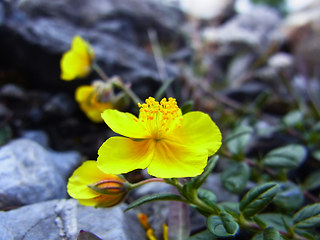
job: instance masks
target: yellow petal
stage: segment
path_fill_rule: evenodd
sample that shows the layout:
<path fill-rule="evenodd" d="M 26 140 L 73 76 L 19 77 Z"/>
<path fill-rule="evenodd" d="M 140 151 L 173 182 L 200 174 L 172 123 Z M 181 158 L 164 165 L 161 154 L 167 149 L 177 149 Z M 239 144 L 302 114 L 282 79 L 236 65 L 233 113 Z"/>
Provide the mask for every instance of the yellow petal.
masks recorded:
<path fill-rule="evenodd" d="M 196 148 L 202 149 L 206 149 L 208 152 L 208 156 L 212 155 L 220 148 L 221 144 L 221 139 L 222 139 L 220 130 L 212 120 L 209 115 L 198 111 L 193 111 L 195 112 L 190 112 L 184 115 L 182 120 L 181 127 L 176 129 L 172 131 L 168 137 L 168 139 L 181 143 L 183 141 L 184 144 L 192 146 Z"/>
<path fill-rule="evenodd" d="M 89 74 L 92 60 L 94 58 L 94 54 L 90 44 L 85 41 L 79 36 L 74 36 L 71 46 L 71 49 L 64 54 L 63 55 L 60 63 L 61 67 L 61 79 L 69 81 L 74 79 L 78 77 L 84 77 Z"/>
<path fill-rule="evenodd" d="M 119 180 L 121 179 L 117 176 L 103 173 L 100 169 L 97 168 L 97 162 L 95 161 L 86 161 L 79 167 L 74 171 L 73 175 L 69 178 L 67 188 L 69 195 L 74 198 L 79 199 L 89 199 L 97 196 L 100 195 L 100 194 L 90 189 L 88 186 L 90 184 L 96 183 L 96 182 L 107 179 Z"/>
<path fill-rule="evenodd" d="M 90 71 L 90 62 L 88 58 L 86 56 L 80 55 L 70 50 L 63 55 L 61 61 L 61 79 L 69 81 L 74 79 L 78 77 L 83 77 L 87 75 Z"/>
<path fill-rule="evenodd" d="M 133 114 L 120 112 L 120 111 L 110 109 L 106 109 L 101 115 L 107 125 L 115 132 L 122 135 L 127 137 L 134 138 L 144 139 L 149 137 L 149 135 L 147 131 L 143 125 L 138 122 L 138 120 Z"/>
<path fill-rule="evenodd" d="M 92 94 L 94 90 L 93 86 L 89 85 L 84 85 L 77 87 L 77 88 L 75 92 L 75 97 L 76 101 L 80 103 L 81 102 L 87 101 L 89 96 L 90 95 Z"/>
<path fill-rule="evenodd" d="M 196 176 L 202 173 L 205 166 L 206 166 L 208 157 L 207 151 L 206 149 L 200 150 L 202 149 L 192 147 L 189 145 L 183 145 L 175 142 L 162 139 L 162 140 L 156 142 L 154 155 L 152 160 L 147 169 L 149 174 L 156 177 L 163 178 L 172 178 L 191 177 Z"/>
<path fill-rule="evenodd" d="M 149 164 L 151 160 L 154 147 L 154 141 L 150 140 L 133 140 L 128 138 L 122 137 L 111 137 L 103 143 L 98 152 L 98 167 L 103 171 L 107 173 L 117 174 L 126 173 L 135 169 L 142 169 L 146 168 Z"/>
<path fill-rule="evenodd" d="M 92 60 L 94 57 L 94 53 L 92 48 L 90 44 L 79 36 L 75 36 L 73 39 L 71 47 L 71 50 L 75 52 L 79 55 L 81 55 L 85 56 L 89 59 Z"/>

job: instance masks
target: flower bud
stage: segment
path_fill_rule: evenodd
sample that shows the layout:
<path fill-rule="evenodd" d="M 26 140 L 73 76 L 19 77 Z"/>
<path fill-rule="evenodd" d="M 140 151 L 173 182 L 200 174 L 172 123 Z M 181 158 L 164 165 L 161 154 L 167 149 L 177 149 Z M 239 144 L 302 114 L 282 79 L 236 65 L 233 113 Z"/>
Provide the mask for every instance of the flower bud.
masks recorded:
<path fill-rule="evenodd" d="M 116 175 L 103 173 L 102 171 L 98 169 L 96 161 L 85 161 L 79 168 L 75 170 L 73 174 L 69 179 L 67 187 L 69 195 L 74 198 L 78 200 L 80 204 L 87 206 L 104 207 L 111 207 L 121 202 L 125 196 L 127 192 L 126 187 L 126 180 Z"/>

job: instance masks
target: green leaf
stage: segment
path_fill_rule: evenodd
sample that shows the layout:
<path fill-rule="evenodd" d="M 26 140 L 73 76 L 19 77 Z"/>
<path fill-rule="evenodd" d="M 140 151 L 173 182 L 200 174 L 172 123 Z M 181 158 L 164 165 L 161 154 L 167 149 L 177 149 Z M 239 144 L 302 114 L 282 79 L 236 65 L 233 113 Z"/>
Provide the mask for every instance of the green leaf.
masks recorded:
<path fill-rule="evenodd" d="M 212 192 L 208 190 L 200 188 L 197 193 L 198 197 L 199 198 L 208 205 L 210 206 L 212 205 L 216 205 L 217 199 L 216 195 Z"/>
<path fill-rule="evenodd" d="M 239 226 L 232 216 L 226 212 L 222 212 L 219 216 L 212 215 L 208 217 L 207 222 L 207 226 L 210 232 L 217 236 L 218 237 L 224 237 L 233 236 L 238 232 Z"/>
<path fill-rule="evenodd" d="M 307 190 L 312 190 L 316 188 L 320 187 L 320 170 L 318 170 L 316 171 L 311 173 L 305 180 L 303 184 L 303 188 Z"/>
<path fill-rule="evenodd" d="M 212 173 L 213 169 L 215 166 L 219 158 L 219 156 L 214 156 L 209 159 L 206 167 L 203 173 L 200 175 L 191 179 L 190 182 L 192 186 L 192 188 L 198 189 L 204 182 L 208 176 Z"/>
<path fill-rule="evenodd" d="M 315 204 L 306 206 L 294 215 L 293 219 L 295 227 L 300 228 L 312 228 L 317 226 L 320 225 L 320 204 L 318 203 Z"/>
<path fill-rule="evenodd" d="M 233 214 L 234 215 L 240 215 L 239 207 L 239 203 L 237 202 L 222 202 L 217 205 L 221 207 L 224 209 L 224 210 L 228 212 Z"/>
<path fill-rule="evenodd" d="M 291 144 L 286 146 L 275 149 L 271 151 L 264 157 L 263 161 L 262 161 L 265 166 L 277 168 L 285 168 L 290 169 L 297 168 L 304 160 L 306 156 L 306 150 L 304 146 L 295 144 Z"/>
<path fill-rule="evenodd" d="M 145 196 L 144 196 L 133 202 L 129 204 L 125 210 L 126 211 L 146 203 L 154 201 L 162 200 L 162 201 L 166 200 L 171 201 L 185 201 L 179 196 L 174 194 L 166 193 L 161 193 L 157 194 L 153 194 Z"/>
<path fill-rule="evenodd" d="M 6 144 L 12 137 L 12 132 L 10 127 L 6 125 L 5 125 L 1 127 L 0 128 L 0 146 Z"/>
<path fill-rule="evenodd" d="M 258 225 L 261 229 L 266 229 L 267 227 L 267 225 L 263 222 L 265 221 L 262 221 L 256 214 L 253 218 L 253 219 Z"/>
<path fill-rule="evenodd" d="M 235 193 L 241 193 L 245 188 L 249 179 L 250 175 L 250 169 L 248 165 L 246 163 L 242 162 L 243 163 L 234 163 L 230 166 L 221 174 L 221 178 L 222 184 L 228 191 Z"/>
<path fill-rule="evenodd" d="M 276 229 L 272 227 L 265 229 L 263 233 L 263 240 L 280 240 L 282 239 L 280 234 L 277 229 Z"/>
<path fill-rule="evenodd" d="M 240 125 L 240 126 L 233 130 L 231 133 L 224 142 L 226 142 L 227 149 L 234 155 L 243 154 L 246 146 L 247 146 L 251 139 L 251 137 L 253 130 L 251 127 L 244 125 Z"/>
<path fill-rule="evenodd" d="M 263 221 L 268 227 L 273 227 L 278 230 L 281 231 L 286 232 L 287 230 L 284 221 L 289 225 L 291 226 L 293 223 L 293 221 L 289 216 L 280 214 L 278 213 L 264 213 L 258 215 L 259 219 Z"/>
<path fill-rule="evenodd" d="M 77 240 L 102 240 L 102 239 L 91 233 L 83 230 L 81 230 L 78 235 Z"/>
<path fill-rule="evenodd" d="M 277 193 L 279 189 L 278 185 L 275 183 L 264 183 L 266 184 L 259 185 L 253 188 L 244 196 L 240 202 L 240 210 L 245 217 L 249 217 L 253 216 L 263 210 L 273 199 Z"/>
<path fill-rule="evenodd" d="M 293 127 L 299 125 L 303 122 L 303 113 L 302 115 L 301 111 L 293 111 L 291 112 L 290 112 L 286 115 L 285 116 L 283 119 L 284 124 L 287 126 Z"/>
<path fill-rule="evenodd" d="M 280 183 L 279 185 L 279 189 L 280 189 L 278 193 L 275 197 L 273 201 L 274 204 L 282 210 L 287 211 L 292 211 L 296 210 L 302 206 L 304 200 L 304 196 L 299 187 L 293 183 L 287 182 L 285 183 Z"/>
<path fill-rule="evenodd" d="M 210 232 L 209 230 L 205 230 L 205 231 L 199 233 L 192 236 L 187 239 L 188 240 L 218 240 L 218 237 L 217 237 Z"/>
<path fill-rule="evenodd" d="M 317 150 L 312 152 L 312 156 L 318 161 L 320 161 L 320 150 Z"/>
<path fill-rule="evenodd" d="M 318 240 L 320 239 L 320 235 L 319 232 L 313 229 L 309 228 L 305 229 L 295 229 L 295 232 L 301 236 L 305 237 L 305 239 L 312 240 Z"/>
<path fill-rule="evenodd" d="M 256 234 L 250 239 L 253 240 L 263 240 L 263 233 L 258 233 L 260 234 Z"/>

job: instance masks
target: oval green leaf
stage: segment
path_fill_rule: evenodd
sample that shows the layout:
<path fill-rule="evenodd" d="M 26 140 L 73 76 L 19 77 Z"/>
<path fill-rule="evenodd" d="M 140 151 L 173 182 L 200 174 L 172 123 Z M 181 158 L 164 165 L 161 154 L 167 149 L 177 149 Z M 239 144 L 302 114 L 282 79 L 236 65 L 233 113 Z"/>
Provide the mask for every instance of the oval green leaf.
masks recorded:
<path fill-rule="evenodd" d="M 273 199 L 276 195 L 279 189 L 278 185 L 275 183 L 264 183 L 266 184 L 259 185 L 253 188 L 248 192 L 246 194 L 242 199 L 240 202 L 240 210 L 245 217 L 249 217 L 253 216 L 263 210 Z"/>
<path fill-rule="evenodd" d="M 318 203 L 315 204 L 306 206 L 294 215 L 293 219 L 295 227 L 300 228 L 312 228 L 320 225 L 320 204 Z"/>
<path fill-rule="evenodd" d="M 306 156 L 306 150 L 304 146 L 295 144 L 291 144 L 283 147 L 277 148 L 271 151 L 264 157 L 263 161 L 262 161 L 265 166 L 277 168 L 285 168 L 290 169 L 297 168 L 304 160 Z"/>
<path fill-rule="evenodd" d="M 302 192 L 298 186 L 293 183 L 287 182 L 283 183 L 279 183 L 279 190 L 278 194 L 274 197 L 273 203 L 280 209 L 286 212 L 295 211 L 300 208 L 303 203 L 304 199 L 304 196 Z"/>
<path fill-rule="evenodd" d="M 227 148 L 229 151 L 230 152 L 235 155 L 242 154 L 244 153 L 245 147 L 249 144 L 253 130 L 251 127 L 244 125 L 240 125 L 231 132 L 225 141 L 226 143 Z"/>
<path fill-rule="evenodd" d="M 220 216 L 218 216 L 212 215 L 208 217 L 207 222 L 207 226 L 209 231 L 218 237 L 224 237 L 233 236 L 238 232 L 239 226 L 235 221 L 231 215 L 225 212 L 222 212 Z"/>
<path fill-rule="evenodd" d="M 242 162 L 243 163 L 235 163 L 230 166 L 221 174 L 221 178 L 222 184 L 228 191 L 235 193 L 241 193 L 245 188 L 249 179 L 250 175 L 250 169 L 248 165 L 246 163 Z"/>
<path fill-rule="evenodd" d="M 306 178 L 306 179 L 303 184 L 303 188 L 307 190 L 310 190 L 320 187 L 320 170 L 318 170 L 313 172 Z"/>
<path fill-rule="evenodd" d="M 263 233 L 263 240 L 280 240 L 282 239 L 280 233 L 275 228 L 271 227 L 266 229 L 265 229 Z"/>
<path fill-rule="evenodd" d="M 216 205 L 217 199 L 216 195 L 212 192 L 208 190 L 200 188 L 197 193 L 198 197 L 199 198 L 208 205 L 210 206 L 212 205 Z"/>
<path fill-rule="evenodd" d="M 212 240 L 216 240 L 219 238 L 217 237 L 210 232 L 209 230 L 205 230 L 205 231 L 198 233 L 188 238 L 187 240 L 210 240 L 208 239 Z"/>

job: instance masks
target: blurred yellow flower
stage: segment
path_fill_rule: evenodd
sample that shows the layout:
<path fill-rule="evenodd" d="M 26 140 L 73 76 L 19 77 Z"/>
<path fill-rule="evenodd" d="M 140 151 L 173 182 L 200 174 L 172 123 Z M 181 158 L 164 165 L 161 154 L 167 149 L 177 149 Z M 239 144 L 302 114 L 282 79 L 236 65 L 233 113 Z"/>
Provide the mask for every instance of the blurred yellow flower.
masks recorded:
<path fill-rule="evenodd" d="M 152 227 L 150 226 L 148 217 L 147 215 L 142 213 L 138 213 L 138 219 L 140 223 L 146 232 L 146 237 L 147 235 L 148 240 L 157 240 L 155 233 Z M 163 240 L 168 240 L 168 226 L 165 224 L 163 224 Z"/>
<path fill-rule="evenodd" d="M 63 54 L 60 64 L 61 68 L 61 79 L 68 81 L 79 78 L 87 76 L 90 72 L 91 68 L 91 64 L 94 58 L 94 53 L 92 48 L 89 43 L 85 41 L 79 36 L 75 36 L 73 39 L 70 50 Z"/>
<path fill-rule="evenodd" d="M 178 107 L 175 98 L 162 99 L 160 103 L 150 96 L 144 104 L 139 104 L 140 109 L 139 118 L 129 113 L 124 113 L 110 109 L 106 110 L 101 114 L 104 120 L 113 131 L 124 136 L 118 136 L 107 139 L 100 148 L 98 152 L 98 167 L 105 172 L 116 174 L 125 173 L 135 169 L 142 169 L 147 168 L 149 174 L 156 177 L 165 178 L 169 178 L 192 177 L 201 174 L 207 163 L 208 156 L 212 155 L 218 150 L 221 145 L 221 134 L 219 129 L 207 114 L 196 111 L 182 115 L 181 111 Z"/>
<path fill-rule="evenodd" d="M 100 103 L 98 94 L 94 86 L 88 85 L 84 85 L 77 88 L 75 94 L 75 98 L 77 102 L 78 102 L 81 109 L 87 116 L 90 120 L 97 123 L 103 121 L 102 117 L 101 119 L 101 114 L 104 110 L 108 109 L 113 108 L 113 105 L 109 102 L 101 102 Z"/>
<path fill-rule="evenodd" d="M 68 181 L 67 190 L 70 196 L 78 200 L 80 204 L 87 206 L 106 207 L 110 207 L 115 205 L 119 203 L 124 197 L 126 192 L 124 184 L 125 180 L 122 179 L 116 175 L 110 174 L 106 174 L 97 168 L 97 162 L 91 160 L 83 163 L 80 167 L 75 170 L 73 174 Z"/>

